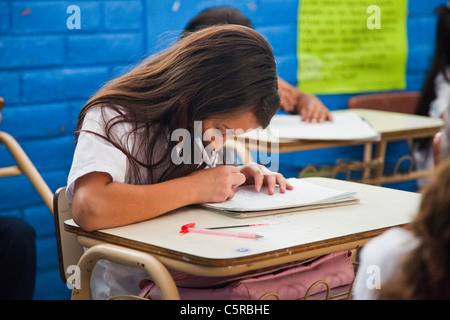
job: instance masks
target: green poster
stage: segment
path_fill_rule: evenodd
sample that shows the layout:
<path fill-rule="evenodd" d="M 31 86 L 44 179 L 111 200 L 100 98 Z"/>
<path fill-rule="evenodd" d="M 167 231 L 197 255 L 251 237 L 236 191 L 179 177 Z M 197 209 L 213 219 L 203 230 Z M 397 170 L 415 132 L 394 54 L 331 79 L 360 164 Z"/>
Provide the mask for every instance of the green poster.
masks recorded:
<path fill-rule="evenodd" d="M 299 0 L 297 55 L 299 64 L 298 74 L 299 89 L 306 92 L 318 94 L 337 93 L 350 93 L 402 89 L 406 88 L 405 77 L 407 50 L 406 20 L 407 8 L 407 0 L 379 0 L 375 1 L 361 0 Z"/>

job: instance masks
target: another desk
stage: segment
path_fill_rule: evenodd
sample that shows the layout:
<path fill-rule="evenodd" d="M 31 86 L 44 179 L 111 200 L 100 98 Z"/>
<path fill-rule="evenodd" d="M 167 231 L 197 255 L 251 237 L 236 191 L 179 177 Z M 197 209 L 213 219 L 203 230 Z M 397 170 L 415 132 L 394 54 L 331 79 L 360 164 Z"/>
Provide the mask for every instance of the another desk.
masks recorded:
<path fill-rule="evenodd" d="M 361 182 L 378 185 L 395 182 L 416 179 L 429 176 L 431 175 L 431 170 L 425 170 L 419 171 L 411 169 L 408 173 L 397 173 L 398 166 L 405 158 L 400 158 L 394 170 L 394 174 L 389 176 L 383 175 L 387 143 L 395 141 L 408 140 L 411 147 L 411 140 L 419 138 L 432 138 L 436 133 L 440 131 L 443 125 L 443 120 L 422 116 L 399 113 L 381 111 L 362 109 L 352 109 L 331 112 L 337 114 L 344 112 L 355 112 L 369 123 L 381 136 L 379 141 L 330 141 L 308 140 L 286 140 L 280 139 L 278 144 L 274 149 L 279 151 L 279 153 L 286 153 L 298 151 L 359 145 L 364 145 L 364 154 L 362 162 L 338 165 L 333 172 L 332 178 L 338 172 L 345 170 L 359 170 L 363 171 L 363 176 Z M 245 138 L 243 142 L 249 150 L 269 152 L 273 146 L 270 142 Z M 411 157 L 407 157 L 411 164 L 415 161 Z M 372 155 L 373 146 L 375 146 L 375 156 Z"/>
<path fill-rule="evenodd" d="M 150 253 L 169 268 L 200 276 L 228 276 L 262 268 L 305 259 L 347 249 L 354 249 L 364 245 L 367 241 L 394 226 L 405 226 L 410 222 L 417 211 L 420 200 L 420 194 L 327 178 L 306 178 L 311 182 L 337 189 L 356 191 L 361 198 L 360 203 L 355 205 L 280 214 L 271 216 L 239 219 L 230 217 L 202 208 L 183 208 L 153 219 L 127 226 L 92 232 L 85 232 L 70 220 L 65 223 L 65 229 L 78 235 L 78 241 L 82 246 L 89 247 L 102 243 L 110 243 Z M 264 235 L 263 239 L 254 240 L 197 234 L 180 234 L 181 225 L 196 222 L 198 227 L 208 227 L 232 225 L 246 223 L 270 223 L 270 225 L 250 228 L 240 228 L 240 230 L 255 232 Z"/>

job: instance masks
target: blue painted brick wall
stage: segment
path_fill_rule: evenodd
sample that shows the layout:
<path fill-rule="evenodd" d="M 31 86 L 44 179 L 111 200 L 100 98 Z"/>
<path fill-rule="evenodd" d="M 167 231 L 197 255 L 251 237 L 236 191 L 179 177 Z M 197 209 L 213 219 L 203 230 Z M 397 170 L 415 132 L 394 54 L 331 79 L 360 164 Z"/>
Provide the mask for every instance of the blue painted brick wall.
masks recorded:
<path fill-rule="evenodd" d="M 78 113 L 85 101 L 108 80 L 125 72 L 146 55 L 157 52 L 176 40 L 189 19 L 206 7 L 227 5 L 236 7 L 251 19 L 255 29 L 265 36 L 274 48 L 280 76 L 293 84 L 297 83 L 296 31 L 298 0 L 186 0 L 78 1 L 0 1 L 0 94 L 6 102 L 0 130 L 9 132 L 18 140 L 53 191 L 65 185 L 73 154 L 73 134 Z M 21 176 L 0 179 L 0 214 L 21 217 L 35 228 L 37 234 L 38 268 L 35 295 L 35 299 L 70 299 L 70 291 L 60 282 L 52 216 L 26 178 Z M 447 2 L 443 0 L 410 0 L 407 24 L 409 48 L 407 70 L 407 91 L 420 90 L 433 52 L 435 23 L 434 8 Z M 283 156 L 280 160 L 286 168 L 303 166 L 310 159 L 325 161 L 342 156 L 342 152 L 335 150 L 299 153 Z M 67 7 L 74 4 L 81 8 L 81 30 L 67 30 Z M 331 110 L 346 108 L 350 94 L 319 96 Z M 14 161 L 4 147 L 0 145 L 0 166 L 13 165 Z M 357 157 L 360 150 L 353 148 L 343 151 Z"/>

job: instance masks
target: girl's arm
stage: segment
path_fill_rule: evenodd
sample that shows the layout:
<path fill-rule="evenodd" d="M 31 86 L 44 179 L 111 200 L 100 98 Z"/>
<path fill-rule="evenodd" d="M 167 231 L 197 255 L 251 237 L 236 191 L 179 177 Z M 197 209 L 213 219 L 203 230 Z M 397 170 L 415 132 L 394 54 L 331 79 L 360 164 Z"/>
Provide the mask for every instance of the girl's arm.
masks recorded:
<path fill-rule="evenodd" d="M 280 102 L 282 110 L 289 113 L 301 115 L 302 121 L 311 122 L 317 122 L 332 121 L 332 116 L 328 108 L 324 105 L 320 99 L 313 95 L 307 94 L 298 90 L 298 89 L 279 77 L 278 79 L 278 85 L 280 98 Z"/>
<path fill-rule="evenodd" d="M 149 219 L 178 208 L 192 204 L 210 202 L 221 202 L 233 197 L 237 187 L 245 182 L 246 177 L 240 173 L 238 168 L 229 166 L 223 166 L 215 168 L 207 169 L 198 171 L 186 177 L 175 179 L 160 183 L 148 185 L 134 185 L 118 182 L 113 182 L 110 174 L 99 172 L 92 172 L 76 179 L 72 204 L 73 219 L 84 230 L 89 231 L 120 226 L 129 224 Z"/>

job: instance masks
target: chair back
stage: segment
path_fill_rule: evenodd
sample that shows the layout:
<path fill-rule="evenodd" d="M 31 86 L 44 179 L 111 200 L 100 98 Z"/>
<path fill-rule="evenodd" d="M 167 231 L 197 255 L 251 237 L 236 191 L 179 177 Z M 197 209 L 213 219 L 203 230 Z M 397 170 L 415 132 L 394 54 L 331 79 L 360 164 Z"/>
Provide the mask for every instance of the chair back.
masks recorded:
<path fill-rule="evenodd" d="M 18 142 L 7 132 L 0 131 L 0 144 L 4 145 L 14 159 L 17 163 L 17 165 L 8 166 L 0 168 L 0 177 L 18 176 L 24 174 L 28 179 L 51 212 L 53 214 L 53 202 L 52 204 L 53 193 L 50 189 L 45 181 Z M 2 119 L 1 112 L 5 104 L 4 99 L 0 96 L 0 123 Z"/>
<path fill-rule="evenodd" d="M 368 109 L 375 110 L 396 112 L 410 114 L 415 114 L 418 101 L 420 96 L 420 92 L 400 92 L 394 93 L 371 94 L 355 96 L 350 99 L 348 103 L 348 108 L 351 109 L 357 108 L 360 109 Z"/>
<path fill-rule="evenodd" d="M 54 216 L 56 235 L 58 254 L 60 275 L 63 282 L 67 283 L 67 276 L 68 267 L 72 265 L 77 265 L 79 260 L 84 252 L 84 248 L 78 244 L 75 234 L 64 230 L 64 222 L 67 220 L 72 219 L 72 205 L 65 196 L 66 187 L 61 187 L 56 192 L 53 199 Z"/>

